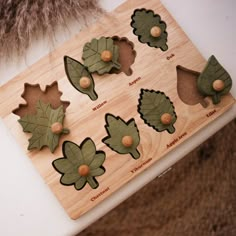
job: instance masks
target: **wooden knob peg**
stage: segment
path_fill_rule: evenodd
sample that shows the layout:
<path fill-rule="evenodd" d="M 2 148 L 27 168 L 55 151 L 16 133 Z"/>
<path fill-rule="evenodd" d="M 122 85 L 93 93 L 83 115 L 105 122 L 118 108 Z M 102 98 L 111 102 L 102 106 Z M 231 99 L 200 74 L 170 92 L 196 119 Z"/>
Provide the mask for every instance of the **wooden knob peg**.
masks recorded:
<path fill-rule="evenodd" d="M 91 82 L 90 78 L 86 77 L 82 77 L 79 81 L 80 87 L 83 87 L 81 88 L 86 89 L 90 87 L 91 83 Z"/>
<path fill-rule="evenodd" d="M 159 37 L 160 37 L 161 33 L 161 28 L 157 26 L 155 26 L 151 28 L 150 32 L 151 36 L 156 38 Z"/>
<path fill-rule="evenodd" d="M 57 122 L 56 122 L 51 125 L 51 129 L 52 133 L 57 134 L 58 134 L 62 133 L 63 129 L 63 125 L 61 123 Z"/>
<path fill-rule="evenodd" d="M 122 144 L 126 147 L 131 147 L 133 143 L 133 138 L 130 136 L 124 136 L 122 139 Z"/>
<path fill-rule="evenodd" d="M 82 176 L 87 176 L 89 174 L 90 170 L 89 166 L 84 164 L 84 165 L 79 166 L 78 171 L 79 175 Z"/>
<path fill-rule="evenodd" d="M 214 84 L 212 85 L 214 90 L 217 91 L 222 91 L 225 87 L 224 81 L 220 80 L 216 80 L 212 83 Z"/>
<path fill-rule="evenodd" d="M 167 125 L 169 125 L 170 124 L 172 120 L 172 116 L 168 113 L 164 113 L 163 115 L 162 113 L 161 120 L 162 124 Z"/>
<path fill-rule="evenodd" d="M 112 59 L 112 52 L 108 50 L 104 50 L 101 54 L 101 59 L 105 62 L 110 62 Z"/>

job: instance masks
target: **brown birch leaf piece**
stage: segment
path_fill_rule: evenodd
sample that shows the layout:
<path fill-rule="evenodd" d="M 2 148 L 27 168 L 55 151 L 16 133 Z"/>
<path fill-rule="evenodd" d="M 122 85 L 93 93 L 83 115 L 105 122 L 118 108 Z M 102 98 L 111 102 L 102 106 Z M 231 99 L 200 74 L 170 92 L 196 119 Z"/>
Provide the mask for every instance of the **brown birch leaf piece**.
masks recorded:
<path fill-rule="evenodd" d="M 58 83 L 54 81 L 51 85 L 47 85 L 45 91 L 41 90 L 40 85 L 38 84 L 33 85 L 26 83 L 24 86 L 24 91 L 22 95 L 21 96 L 26 102 L 25 104 L 21 104 L 15 109 L 12 112 L 20 117 L 22 117 L 26 115 L 31 115 L 36 113 L 36 105 L 39 100 L 40 100 L 44 103 L 49 103 L 54 110 L 62 105 L 63 107 L 63 111 L 65 112 L 67 107 L 69 106 L 70 102 L 65 101 L 61 101 L 60 98 L 62 95 L 62 91 L 61 93 L 58 89 Z"/>

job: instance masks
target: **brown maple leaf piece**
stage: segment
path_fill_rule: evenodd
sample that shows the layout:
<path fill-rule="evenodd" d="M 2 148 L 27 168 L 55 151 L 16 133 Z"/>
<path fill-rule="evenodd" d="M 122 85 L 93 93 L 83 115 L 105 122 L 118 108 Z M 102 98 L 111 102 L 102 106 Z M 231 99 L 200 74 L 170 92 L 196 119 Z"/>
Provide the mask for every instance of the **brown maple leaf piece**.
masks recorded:
<path fill-rule="evenodd" d="M 40 100 L 44 103 L 49 103 L 53 109 L 56 109 L 62 105 L 63 105 L 63 109 L 65 113 L 67 107 L 69 106 L 70 102 L 66 101 L 61 101 L 60 97 L 61 97 L 62 93 L 58 89 L 58 84 L 55 80 L 51 85 L 47 85 L 45 91 L 41 90 L 40 85 L 38 84 L 33 85 L 26 83 L 25 83 L 24 87 L 24 91 L 22 95 L 21 96 L 26 102 L 25 104 L 21 104 L 15 109 L 12 112 L 22 118 L 23 116 L 28 115 L 32 115 L 36 113 L 36 105 L 39 100 Z"/>
<path fill-rule="evenodd" d="M 119 70 L 115 69 L 112 69 L 111 73 L 115 73 L 117 74 L 123 72 L 128 76 L 132 75 L 132 72 L 131 65 L 134 63 L 136 55 L 136 51 L 134 49 L 134 44 L 125 37 L 121 37 L 121 38 L 117 36 L 113 36 L 112 38 L 115 45 L 117 45 L 119 48 L 119 56 L 118 61 L 121 65 L 121 67 Z"/>

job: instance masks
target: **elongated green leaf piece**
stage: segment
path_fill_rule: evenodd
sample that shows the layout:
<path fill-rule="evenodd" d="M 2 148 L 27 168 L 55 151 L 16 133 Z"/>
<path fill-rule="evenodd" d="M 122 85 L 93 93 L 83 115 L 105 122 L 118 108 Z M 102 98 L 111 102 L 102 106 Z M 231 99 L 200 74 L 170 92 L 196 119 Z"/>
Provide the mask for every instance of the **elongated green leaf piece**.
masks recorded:
<path fill-rule="evenodd" d="M 84 64 L 88 69 L 90 73 L 96 72 L 101 75 L 105 73 L 109 73 L 112 69 L 112 68 L 117 69 L 119 70 L 121 66 L 119 62 L 118 61 L 119 54 L 119 50 L 118 46 L 114 44 L 113 40 L 110 38 L 101 37 L 100 39 L 92 39 L 92 41 L 84 45 L 82 59 L 84 60 Z M 105 51 L 109 51 L 111 54 L 111 60 L 107 61 L 102 60 L 102 53 Z"/>
<path fill-rule="evenodd" d="M 161 20 L 161 17 L 157 14 L 156 14 L 151 10 L 147 10 L 143 8 L 141 9 L 136 9 L 131 17 L 132 21 L 131 20 L 131 25 L 134 29 L 133 28 L 133 33 L 138 36 L 138 38 L 141 43 L 145 43 L 149 45 L 151 47 L 159 48 L 163 51 L 169 50 L 168 49 L 167 43 L 167 39 L 168 33 L 167 35 L 166 29 L 167 27 L 165 22 Z M 153 27 L 157 27 L 160 31 L 160 35 L 158 37 L 154 37 L 151 33 Z"/>
<path fill-rule="evenodd" d="M 105 127 L 108 134 L 109 135 L 102 140 L 108 147 L 120 154 L 131 154 L 131 155 L 134 159 L 138 159 L 140 157 L 140 153 L 138 152 L 137 147 L 138 146 L 140 142 L 140 138 L 138 129 L 134 119 L 130 119 L 127 123 L 119 117 L 116 117 L 111 114 L 106 114 L 105 118 L 106 122 L 106 123 Z"/>
<path fill-rule="evenodd" d="M 64 141 L 62 149 L 64 157 L 54 160 L 52 164 L 56 171 L 57 171 L 62 175 L 60 179 L 60 183 L 67 186 L 74 185 L 76 190 L 81 190 L 87 183 L 94 189 L 100 186 L 95 177 L 105 174 L 105 169 L 102 165 L 105 160 L 105 153 L 102 151 L 96 151 L 96 147 L 92 139 L 86 138 L 81 144 L 80 146 L 74 143 L 69 141 Z"/>
<path fill-rule="evenodd" d="M 213 54 L 209 59 L 207 64 L 203 71 L 198 78 L 197 84 L 199 90 L 202 94 L 207 96 L 211 96 L 214 104 L 218 104 L 220 101 L 222 96 L 228 93 L 232 87 L 232 80 L 229 74 L 228 73 L 217 60 Z"/>
<path fill-rule="evenodd" d="M 170 100 L 163 92 L 151 90 L 143 89 L 141 89 L 141 92 L 139 100 L 138 109 L 139 114 L 140 113 L 141 117 L 147 125 L 159 132 L 166 130 L 170 133 L 174 133 L 175 132 L 174 123 L 176 122 L 177 118 L 173 104 Z M 166 123 L 165 122 L 165 118 L 166 114 L 168 119 Z M 163 118 L 164 116 L 164 120 L 163 122 Z"/>
<path fill-rule="evenodd" d="M 66 134 L 70 131 L 68 129 L 64 129 L 63 126 L 64 115 L 63 106 L 53 110 L 50 104 L 45 104 L 39 100 L 36 106 L 37 113 L 34 115 L 27 115 L 18 120 L 22 127 L 24 132 L 32 133 L 32 137 L 29 140 L 29 144 L 28 149 L 30 150 L 34 148 L 40 149 L 45 146 L 48 146 L 51 152 L 54 152 L 59 143 L 59 139 L 62 134 Z"/>
<path fill-rule="evenodd" d="M 98 97 L 96 93 L 94 88 L 95 86 L 94 81 L 92 76 L 88 71 L 84 65 L 72 58 L 67 56 L 64 57 L 64 62 L 66 74 L 68 78 L 68 79 L 75 89 L 84 94 L 87 94 L 90 98 L 92 100 L 96 100 Z M 83 86 L 81 83 L 81 79 L 83 80 L 84 78 L 88 80 L 88 86 L 84 87 Z"/>

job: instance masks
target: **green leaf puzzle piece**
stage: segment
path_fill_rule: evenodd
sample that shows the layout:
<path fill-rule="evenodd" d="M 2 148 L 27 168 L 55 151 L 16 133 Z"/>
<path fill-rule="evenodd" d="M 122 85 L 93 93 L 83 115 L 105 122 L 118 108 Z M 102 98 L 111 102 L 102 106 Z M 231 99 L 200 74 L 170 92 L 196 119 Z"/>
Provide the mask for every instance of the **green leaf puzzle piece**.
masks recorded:
<path fill-rule="evenodd" d="M 80 92 L 89 96 L 91 100 L 95 101 L 98 97 L 96 93 L 94 88 L 95 86 L 94 81 L 92 76 L 89 72 L 84 65 L 72 58 L 67 56 L 65 56 L 64 59 L 64 63 L 66 74 L 68 78 L 68 79 L 74 88 Z M 91 80 L 91 83 L 89 87 L 87 88 L 82 88 L 80 84 L 80 80 L 82 77 L 86 77 Z"/>
<path fill-rule="evenodd" d="M 81 144 L 80 146 L 70 141 L 64 141 L 62 149 L 63 155 L 64 157 L 54 160 L 52 164 L 56 171 L 57 171 L 62 175 L 60 179 L 61 184 L 67 186 L 74 185 L 76 190 L 81 190 L 87 183 L 94 189 L 100 186 L 95 177 L 103 175 L 105 172 L 105 168 L 102 166 L 104 162 L 106 157 L 105 152 L 101 151 L 96 151 L 96 147 L 92 139 L 86 138 Z M 85 168 L 88 172 L 81 172 L 81 168 Z"/>
<path fill-rule="evenodd" d="M 108 136 L 102 139 L 102 143 L 103 142 L 114 151 L 120 154 L 130 154 L 134 159 L 138 159 L 140 157 L 140 153 L 138 152 L 137 147 L 138 146 L 140 142 L 140 138 L 138 129 L 134 119 L 130 119 L 127 123 L 119 117 L 115 117 L 114 115 L 110 114 L 106 114 L 105 119 L 106 123 L 105 127 L 108 134 Z M 126 136 L 131 137 L 132 139 L 132 145 L 128 147 L 124 146 L 122 142 L 122 138 Z"/>
<path fill-rule="evenodd" d="M 212 100 L 214 104 L 218 104 L 221 100 L 221 96 L 226 94 L 229 93 L 229 92 L 232 87 L 232 80 L 229 74 L 228 73 L 217 60 L 213 54 L 208 60 L 208 62 L 206 66 L 198 78 L 197 83 L 198 88 L 200 92 L 204 95 L 213 97 L 212 98 Z M 213 85 L 214 81 L 217 81 L 215 80 L 219 80 L 223 81 L 224 85 L 224 86 L 223 90 L 219 91 L 214 90 Z"/>
<path fill-rule="evenodd" d="M 44 146 L 48 146 L 51 152 L 53 153 L 58 145 L 60 136 L 64 133 L 65 134 L 69 133 L 69 129 L 62 129 L 60 133 L 53 133 L 51 129 L 52 125 L 56 123 L 63 125 L 64 115 L 63 107 L 62 105 L 56 109 L 52 109 L 51 105 L 49 104 L 44 104 L 40 99 L 37 103 L 36 108 L 36 114 L 34 115 L 27 115 L 18 120 L 22 127 L 24 132 L 27 132 L 32 133 L 32 137 L 29 140 L 28 150 L 30 150 L 34 148 L 36 148 L 40 150 Z"/>
<path fill-rule="evenodd" d="M 170 100 L 163 92 L 151 90 L 143 89 L 141 89 L 141 92 L 139 100 L 138 109 L 139 114 L 140 113 L 141 117 L 147 125 L 159 132 L 166 130 L 171 134 L 175 132 L 175 127 L 173 126 L 177 119 L 177 118 L 173 104 Z M 162 115 L 164 114 L 166 113 L 170 114 L 172 118 L 170 124 L 163 124 L 161 120 Z"/>
<path fill-rule="evenodd" d="M 110 38 L 102 37 L 99 39 L 92 39 L 92 41 L 85 44 L 83 48 L 83 52 L 82 59 L 84 60 L 84 64 L 88 69 L 90 73 L 96 72 L 100 75 L 105 74 L 103 73 L 108 73 L 114 68 L 119 70 L 121 66 L 119 62 L 118 61 L 119 54 L 119 50 L 118 46 L 114 44 L 113 40 Z M 101 59 L 101 55 L 103 51 L 104 51 L 107 50 L 111 52 L 112 54 L 112 60 L 107 62 L 105 62 Z"/>
<path fill-rule="evenodd" d="M 138 38 L 141 43 L 146 43 L 151 47 L 159 48 L 163 51 L 164 51 L 168 50 L 167 41 L 168 34 L 166 31 L 167 26 L 165 22 L 161 20 L 161 17 L 157 14 L 156 14 L 151 10 L 147 10 L 143 8 L 141 9 L 136 9 L 131 17 L 132 21 L 131 20 L 131 25 L 133 28 L 133 32 Z M 161 35 L 157 38 L 152 36 L 150 33 L 152 27 L 153 27 L 156 26 L 160 27 L 161 31 Z"/>

